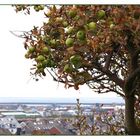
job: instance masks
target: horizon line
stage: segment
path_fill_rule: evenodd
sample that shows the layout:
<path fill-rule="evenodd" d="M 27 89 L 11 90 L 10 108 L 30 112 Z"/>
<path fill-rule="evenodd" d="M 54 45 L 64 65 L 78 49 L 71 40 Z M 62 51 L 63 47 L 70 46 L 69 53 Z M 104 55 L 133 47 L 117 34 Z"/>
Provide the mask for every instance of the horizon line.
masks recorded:
<path fill-rule="evenodd" d="M 76 98 L 78 97 L 65 98 L 67 97 L 45 97 L 47 98 L 39 97 L 0 97 L 0 103 L 11 103 L 9 102 L 14 103 L 76 103 L 76 99 L 80 99 L 80 102 L 83 103 L 120 103 L 118 104 L 124 103 L 124 100 L 122 98 L 118 97 L 109 97 L 111 98 L 107 97 L 103 98 L 103 99 L 99 97 L 93 98 L 86 97 L 88 98 L 80 97 Z"/>

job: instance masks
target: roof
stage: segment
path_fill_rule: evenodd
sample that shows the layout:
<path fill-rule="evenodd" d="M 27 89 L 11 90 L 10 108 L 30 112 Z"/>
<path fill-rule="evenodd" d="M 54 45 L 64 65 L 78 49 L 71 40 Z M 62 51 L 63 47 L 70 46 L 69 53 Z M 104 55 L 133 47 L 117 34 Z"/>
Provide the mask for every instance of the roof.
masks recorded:
<path fill-rule="evenodd" d="M 8 129 L 0 128 L 0 135 L 11 135 L 10 131 Z"/>
<path fill-rule="evenodd" d="M 1 118 L 0 119 L 0 124 L 9 123 L 16 123 L 17 125 L 18 122 L 15 118 L 14 116 L 6 116 Z"/>
<path fill-rule="evenodd" d="M 53 122 L 53 123 L 46 122 L 46 121 L 38 119 L 40 120 L 36 121 L 26 121 L 25 132 L 26 135 L 74 135 L 74 133 L 69 129 L 73 129 L 71 127 L 67 127 L 63 126 L 63 123 L 62 122 L 58 123 L 54 121 Z"/>
<path fill-rule="evenodd" d="M 33 130 L 31 134 L 34 135 L 45 135 L 46 133 L 46 131 L 42 130 Z"/>
<path fill-rule="evenodd" d="M 61 134 L 66 135 L 72 135 L 74 134 L 70 132 L 72 131 L 68 131 L 70 130 L 70 127 L 68 127 L 69 125 L 68 124 L 65 126 L 61 124 L 63 123 L 59 124 L 55 124 L 55 128 L 57 128 L 60 132 L 61 130 Z"/>
<path fill-rule="evenodd" d="M 62 132 L 58 129 L 55 127 L 53 127 L 47 131 L 47 134 L 54 135 L 62 135 Z"/>
<path fill-rule="evenodd" d="M 24 111 L 21 105 L 19 105 L 17 109 L 17 111 Z"/>
<path fill-rule="evenodd" d="M 26 124 L 26 130 L 29 134 L 30 133 L 35 130 L 46 130 L 47 129 L 47 125 L 45 121 L 41 120 L 39 121 L 27 121 Z"/>

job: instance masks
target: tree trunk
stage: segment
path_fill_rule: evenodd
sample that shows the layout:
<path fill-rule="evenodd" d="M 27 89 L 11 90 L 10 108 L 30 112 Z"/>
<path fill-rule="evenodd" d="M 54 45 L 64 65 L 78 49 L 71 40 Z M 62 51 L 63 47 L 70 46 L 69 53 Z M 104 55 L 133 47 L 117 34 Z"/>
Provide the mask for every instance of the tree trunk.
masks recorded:
<path fill-rule="evenodd" d="M 134 96 L 128 96 L 126 97 L 125 98 L 125 121 L 126 133 L 129 135 L 139 135 L 140 134 L 140 130 L 137 128 L 135 120 L 134 104 L 135 101 Z"/>

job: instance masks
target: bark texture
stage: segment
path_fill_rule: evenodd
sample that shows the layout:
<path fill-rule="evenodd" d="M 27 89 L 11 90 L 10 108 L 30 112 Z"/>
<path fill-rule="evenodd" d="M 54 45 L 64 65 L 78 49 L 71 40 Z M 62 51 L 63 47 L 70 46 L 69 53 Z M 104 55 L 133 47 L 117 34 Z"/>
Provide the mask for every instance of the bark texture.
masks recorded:
<path fill-rule="evenodd" d="M 135 100 L 134 96 L 128 96 L 130 97 L 126 97 L 125 100 L 125 120 L 126 134 L 131 135 L 139 135 L 140 133 L 140 129 L 136 126 L 135 117 L 134 106 Z"/>

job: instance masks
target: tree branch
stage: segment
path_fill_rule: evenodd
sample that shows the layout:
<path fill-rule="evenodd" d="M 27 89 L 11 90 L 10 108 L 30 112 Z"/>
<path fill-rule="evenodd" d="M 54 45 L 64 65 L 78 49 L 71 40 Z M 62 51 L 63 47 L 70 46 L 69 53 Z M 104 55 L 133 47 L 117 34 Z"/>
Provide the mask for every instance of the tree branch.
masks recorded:
<path fill-rule="evenodd" d="M 46 69 L 52 77 L 54 81 L 61 82 L 61 83 L 65 83 L 65 81 L 57 77 L 57 78 L 47 69 Z"/>
<path fill-rule="evenodd" d="M 138 58 L 140 53 L 140 49 L 139 49 L 134 52 L 136 53 L 133 53 L 131 63 L 132 70 L 136 69 L 138 66 Z"/>
<path fill-rule="evenodd" d="M 24 38 L 26 38 L 25 35 L 26 34 L 30 33 L 29 32 L 23 31 L 10 31 L 10 33 L 17 37 L 22 38 L 26 39 Z M 16 32 L 22 33 L 22 35 L 20 34 L 19 36 Z"/>
<path fill-rule="evenodd" d="M 108 70 L 110 65 L 111 59 L 113 54 L 113 50 L 110 52 L 109 53 L 106 60 L 105 66 L 105 70 Z"/>
<path fill-rule="evenodd" d="M 116 74 L 114 74 L 108 70 L 107 70 L 103 67 L 99 66 L 101 67 L 95 67 L 103 73 L 106 74 L 109 78 L 111 80 L 114 82 L 122 88 L 123 88 L 124 85 L 124 81 L 119 78 L 118 77 Z"/>

